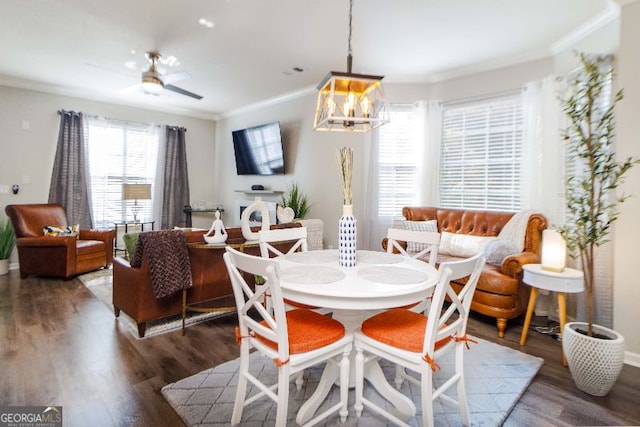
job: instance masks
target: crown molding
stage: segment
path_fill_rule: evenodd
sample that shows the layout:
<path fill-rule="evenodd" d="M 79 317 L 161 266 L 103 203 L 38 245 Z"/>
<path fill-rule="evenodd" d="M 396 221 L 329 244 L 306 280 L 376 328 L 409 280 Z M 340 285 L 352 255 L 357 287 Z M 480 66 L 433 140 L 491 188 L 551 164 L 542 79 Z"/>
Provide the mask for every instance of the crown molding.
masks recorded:
<path fill-rule="evenodd" d="M 317 90 L 315 86 L 311 86 L 292 92 L 275 97 L 266 99 L 258 102 L 222 113 L 219 117 L 219 119 L 232 117 L 241 114 L 243 114 L 257 110 L 270 106 L 276 105 L 284 102 L 296 99 L 313 94 L 315 90 Z"/>
<path fill-rule="evenodd" d="M 578 42 L 601 28 L 607 24 L 619 18 L 621 8 L 620 4 L 612 0 L 606 0 L 606 9 L 602 12 L 592 18 L 576 28 L 552 44 L 550 48 L 553 55 L 557 55 L 562 52 L 570 48 Z"/>

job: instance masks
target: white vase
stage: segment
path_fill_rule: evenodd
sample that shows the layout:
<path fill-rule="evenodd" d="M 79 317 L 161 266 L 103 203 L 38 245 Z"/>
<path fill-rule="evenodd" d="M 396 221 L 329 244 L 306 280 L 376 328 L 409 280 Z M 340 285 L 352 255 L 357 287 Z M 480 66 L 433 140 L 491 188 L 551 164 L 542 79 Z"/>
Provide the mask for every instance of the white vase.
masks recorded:
<path fill-rule="evenodd" d="M 339 253 L 339 265 L 345 267 L 354 267 L 356 264 L 357 229 L 357 223 L 356 219 L 353 215 L 353 205 L 343 205 L 343 214 L 339 221 L 338 249 Z"/>
<path fill-rule="evenodd" d="M 8 259 L 3 259 L 1 260 L 0 261 L 0 275 L 4 275 L 8 274 L 9 270 L 9 264 L 10 260 Z"/>
<path fill-rule="evenodd" d="M 261 227 L 262 230 L 270 230 L 270 214 L 267 205 L 263 202 L 261 197 L 256 197 L 253 203 L 246 207 L 241 216 L 241 226 L 243 237 L 248 241 L 257 241 L 259 238 L 258 232 L 251 232 L 250 221 L 251 214 L 256 211 L 260 211 L 262 220 Z"/>
<path fill-rule="evenodd" d="M 598 325 L 593 325 L 593 333 L 606 336 L 611 339 L 592 337 L 577 331 L 578 329 L 587 331 L 588 324 L 584 322 L 572 322 L 565 324 L 563 332 L 563 348 L 574 382 L 579 389 L 594 396 L 605 396 L 613 386 L 619 375 L 624 364 L 625 342 L 624 337 L 615 331 Z"/>

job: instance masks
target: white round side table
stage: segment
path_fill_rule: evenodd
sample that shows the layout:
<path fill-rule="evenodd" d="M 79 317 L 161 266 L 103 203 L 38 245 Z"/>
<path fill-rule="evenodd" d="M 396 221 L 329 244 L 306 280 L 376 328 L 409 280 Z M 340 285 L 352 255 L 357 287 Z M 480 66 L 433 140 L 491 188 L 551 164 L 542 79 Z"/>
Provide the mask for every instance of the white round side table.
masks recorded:
<path fill-rule="evenodd" d="M 557 296 L 560 325 L 560 333 L 562 334 L 566 320 L 566 293 L 578 293 L 584 290 L 583 272 L 575 269 L 566 268 L 561 272 L 557 272 L 543 269 L 541 264 L 527 264 L 523 266 L 523 282 L 531 287 L 531 292 L 525 319 L 521 336 L 520 345 L 525 345 L 532 315 L 534 310 L 539 289 L 555 292 Z M 565 357 L 563 352 L 562 357 L 564 366 L 567 365 Z"/>

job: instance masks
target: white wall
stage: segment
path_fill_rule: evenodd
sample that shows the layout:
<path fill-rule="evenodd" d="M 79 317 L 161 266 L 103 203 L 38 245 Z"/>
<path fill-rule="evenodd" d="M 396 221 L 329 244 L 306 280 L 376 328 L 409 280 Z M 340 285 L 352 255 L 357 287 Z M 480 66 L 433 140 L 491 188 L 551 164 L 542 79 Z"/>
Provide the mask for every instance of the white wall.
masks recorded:
<path fill-rule="evenodd" d="M 46 202 L 48 198 L 52 167 L 56 149 L 59 125 L 58 109 L 79 111 L 89 114 L 124 120 L 183 126 L 187 128 L 187 158 L 190 177 L 191 201 L 206 200 L 213 200 L 215 131 L 215 122 L 211 121 L 79 99 L 15 88 L 0 86 L 0 128 L 2 135 L 0 139 L 0 185 L 20 184 L 20 192 L 16 195 L 0 195 L 0 207 L 4 216 L 4 208 L 7 204 Z M 213 220 L 213 216 L 201 217 L 194 216 L 194 226 L 208 227 Z M 12 260 L 16 260 L 18 256 L 14 253 Z"/>
<path fill-rule="evenodd" d="M 636 165 L 630 172 L 620 191 L 634 196 L 621 205 L 620 216 L 614 230 L 614 328 L 625 337 L 628 354 L 625 360 L 640 367 L 640 333 L 638 329 L 640 322 L 640 311 L 637 306 L 640 301 L 640 287 L 638 277 L 638 242 L 640 242 L 640 229 L 637 223 L 640 206 L 640 165 Z M 631 156 L 640 157 L 640 79 L 640 53 L 637 48 L 640 44 L 640 31 L 637 24 L 640 20 L 640 2 L 623 6 L 622 12 L 620 45 L 617 66 L 619 86 L 624 89 L 624 99 L 618 104 L 617 115 L 617 156 L 621 159 Z"/>

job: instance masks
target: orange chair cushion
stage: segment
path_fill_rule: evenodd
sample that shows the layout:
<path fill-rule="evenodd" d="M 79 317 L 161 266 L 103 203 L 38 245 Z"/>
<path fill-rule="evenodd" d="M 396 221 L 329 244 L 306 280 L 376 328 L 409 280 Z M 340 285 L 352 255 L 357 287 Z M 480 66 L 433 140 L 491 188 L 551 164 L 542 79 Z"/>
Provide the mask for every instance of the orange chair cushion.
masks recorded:
<path fill-rule="evenodd" d="M 333 343 L 339 340 L 345 336 L 345 328 L 341 323 L 328 316 L 322 315 L 307 309 L 295 309 L 286 312 L 289 346 L 289 354 L 295 354 L 304 353 L 318 349 Z M 255 336 L 273 349 L 277 349 L 278 344 L 259 335 Z M 266 321 L 260 323 L 266 326 Z"/>
<path fill-rule="evenodd" d="M 363 334 L 375 340 L 393 347 L 412 352 L 422 353 L 428 319 L 425 315 L 402 309 L 392 309 L 375 315 L 363 322 L 361 329 Z M 435 343 L 436 349 L 444 345 L 450 341 L 451 337 L 446 337 Z"/>

